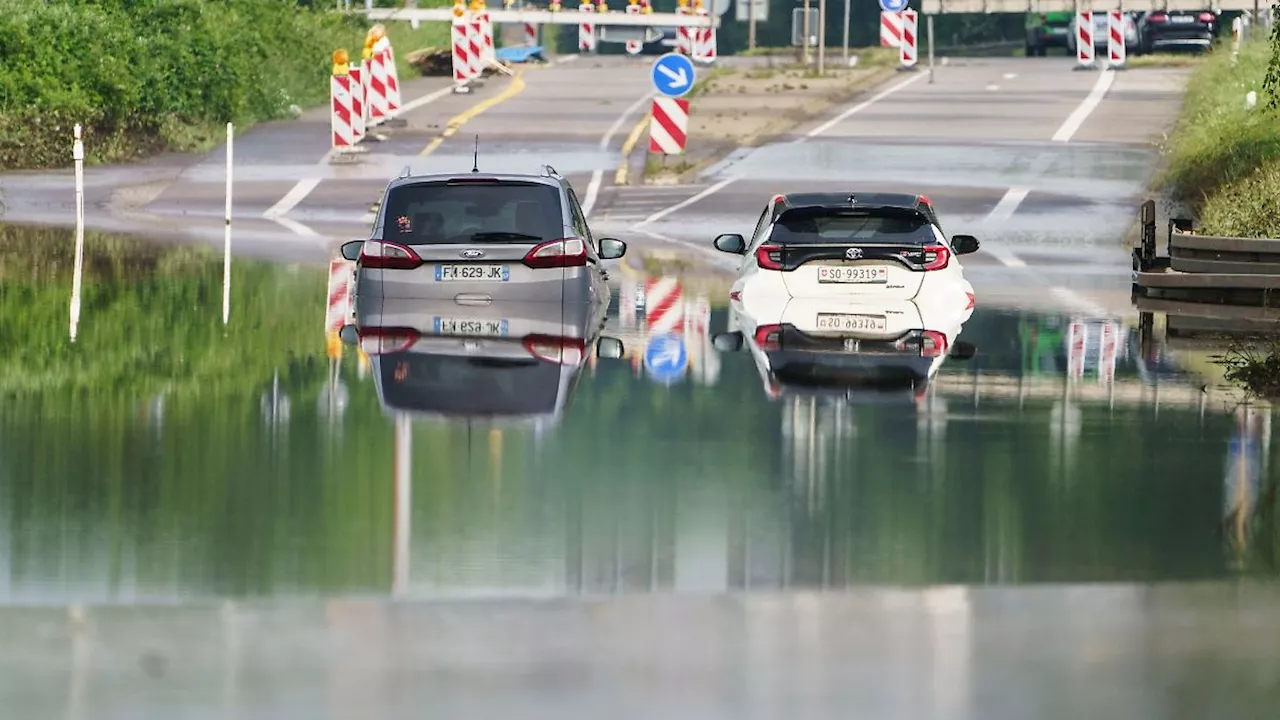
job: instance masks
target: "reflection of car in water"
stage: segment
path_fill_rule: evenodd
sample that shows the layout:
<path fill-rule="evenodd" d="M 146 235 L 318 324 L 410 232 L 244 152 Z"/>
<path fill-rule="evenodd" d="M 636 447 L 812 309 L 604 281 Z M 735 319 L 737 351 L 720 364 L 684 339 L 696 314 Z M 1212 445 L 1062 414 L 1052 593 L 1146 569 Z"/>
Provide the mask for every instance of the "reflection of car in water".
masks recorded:
<path fill-rule="evenodd" d="M 746 346 L 755 361 L 769 396 L 777 398 L 783 394 L 832 395 L 856 398 L 920 398 L 947 356 L 968 360 L 977 350 L 972 344 L 956 340 L 963 324 L 973 312 L 973 294 L 942 290 L 920 294 L 913 300 L 840 297 L 791 299 L 745 294 L 731 301 L 732 323 L 740 330 L 718 334 L 713 341 L 720 351 L 734 351 Z"/>
<path fill-rule="evenodd" d="M 600 336 L 608 304 L 515 303 L 468 306 L 451 301 L 392 300 L 358 301 L 355 324 L 343 327 L 343 341 L 357 343 L 369 357 L 380 402 L 388 412 L 443 419 L 463 418 L 518 421 L 556 420 L 566 407 L 590 352 L 606 358 L 621 358 L 623 347 L 618 339 Z"/>

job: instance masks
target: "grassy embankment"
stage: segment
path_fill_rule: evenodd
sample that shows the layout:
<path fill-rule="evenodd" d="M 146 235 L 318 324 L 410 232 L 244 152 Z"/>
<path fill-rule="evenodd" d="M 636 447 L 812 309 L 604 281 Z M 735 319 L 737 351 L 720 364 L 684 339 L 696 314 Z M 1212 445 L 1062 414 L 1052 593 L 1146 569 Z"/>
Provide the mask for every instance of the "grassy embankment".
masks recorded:
<path fill-rule="evenodd" d="M 1275 45 L 1261 38 L 1243 46 L 1237 63 L 1232 65 L 1229 45 L 1220 46 L 1192 74 L 1179 120 L 1166 145 L 1166 166 L 1159 179 L 1175 200 L 1191 207 L 1199 219 L 1201 233 L 1249 237 L 1280 237 L 1280 114 L 1267 107 L 1270 96 L 1265 80 Z M 1250 91 L 1257 92 L 1257 106 L 1247 110 L 1245 97 Z"/>
<path fill-rule="evenodd" d="M 283 118 L 327 100 L 332 51 L 342 46 L 358 59 L 369 23 L 328 11 L 333 3 L 316 3 L 318 10 L 300 6 L 295 0 L 91 0 L 0 0 L 0 56 L 5 57 L 6 71 L 0 75 L 0 170 L 47 168 L 70 164 L 71 125 L 83 124 L 90 163 L 125 161 L 168 150 L 191 151 L 206 149 L 223 137 L 228 120 L 242 128 L 260 121 Z M 405 59 L 412 48 L 448 43 L 447 24 L 424 23 L 415 31 L 405 22 L 387 23 L 401 78 L 413 76 Z M 444 4 L 441 0 L 419 0 L 420 7 Z"/>

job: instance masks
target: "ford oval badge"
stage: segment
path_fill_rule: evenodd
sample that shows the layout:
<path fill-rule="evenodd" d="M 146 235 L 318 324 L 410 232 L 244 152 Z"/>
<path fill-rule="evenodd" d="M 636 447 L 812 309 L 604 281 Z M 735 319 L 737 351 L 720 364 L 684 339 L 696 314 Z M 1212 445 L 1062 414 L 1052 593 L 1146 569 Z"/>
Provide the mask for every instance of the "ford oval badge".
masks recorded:
<path fill-rule="evenodd" d="M 460 252 L 460 256 L 467 259 L 476 259 L 484 256 L 484 252 L 477 249 L 468 249 Z"/>

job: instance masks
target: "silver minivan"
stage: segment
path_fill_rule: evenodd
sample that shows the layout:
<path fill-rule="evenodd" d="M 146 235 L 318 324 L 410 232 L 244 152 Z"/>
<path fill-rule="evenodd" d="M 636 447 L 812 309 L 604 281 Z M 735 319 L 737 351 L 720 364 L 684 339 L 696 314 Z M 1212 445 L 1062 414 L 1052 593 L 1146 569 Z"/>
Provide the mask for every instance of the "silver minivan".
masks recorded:
<path fill-rule="evenodd" d="M 414 176 L 406 173 L 387 184 L 370 239 L 343 244 L 342 256 L 357 263 L 354 294 L 358 302 L 372 298 L 434 300 L 479 303 L 511 301 L 565 303 L 598 302 L 609 294 L 603 260 L 622 258 L 627 245 L 614 238 L 594 238 L 570 183 L 547 165 L 541 175 L 464 173 Z"/>

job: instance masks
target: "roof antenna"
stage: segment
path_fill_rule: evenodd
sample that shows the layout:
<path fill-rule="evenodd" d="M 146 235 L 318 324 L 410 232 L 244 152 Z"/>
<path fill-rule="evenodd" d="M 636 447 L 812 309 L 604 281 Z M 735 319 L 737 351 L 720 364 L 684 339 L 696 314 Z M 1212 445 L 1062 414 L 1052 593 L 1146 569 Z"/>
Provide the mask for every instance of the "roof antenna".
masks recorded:
<path fill-rule="evenodd" d="M 475 136 L 475 142 L 473 154 L 473 164 L 472 173 L 478 173 L 478 133 Z"/>

